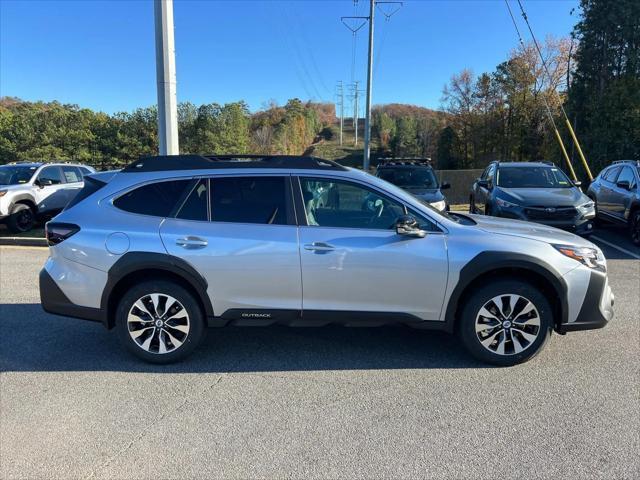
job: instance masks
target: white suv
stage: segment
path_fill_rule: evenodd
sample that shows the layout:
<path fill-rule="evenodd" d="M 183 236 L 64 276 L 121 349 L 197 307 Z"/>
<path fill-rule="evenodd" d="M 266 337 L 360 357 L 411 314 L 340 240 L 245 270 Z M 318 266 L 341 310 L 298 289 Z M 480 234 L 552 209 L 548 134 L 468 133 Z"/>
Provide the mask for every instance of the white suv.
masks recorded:
<path fill-rule="evenodd" d="M 38 216 L 55 214 L 63 209 L 83 187 L 83 177 L 96 171 L 92 168 L 84 165 L 65 163 L 14 163 L 0 166 L 0 220 L 4 220 L 12 232 L 19 233 L 31 230 Z"/>

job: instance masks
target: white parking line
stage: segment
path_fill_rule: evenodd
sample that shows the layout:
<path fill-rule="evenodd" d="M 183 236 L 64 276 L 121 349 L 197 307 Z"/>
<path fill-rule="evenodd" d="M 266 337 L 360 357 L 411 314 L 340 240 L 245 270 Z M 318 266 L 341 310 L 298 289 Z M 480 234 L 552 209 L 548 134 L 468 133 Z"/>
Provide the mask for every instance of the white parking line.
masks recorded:
<path fill-rule="evenodd" d="M 640 259 L 640 255 L 637 254 L 626 249 L 609 242 L 597 236 L 593 235 L 592 234 L 591 239 L 601 242 L 606 245 L 619 251 L 636 259 Z"/>

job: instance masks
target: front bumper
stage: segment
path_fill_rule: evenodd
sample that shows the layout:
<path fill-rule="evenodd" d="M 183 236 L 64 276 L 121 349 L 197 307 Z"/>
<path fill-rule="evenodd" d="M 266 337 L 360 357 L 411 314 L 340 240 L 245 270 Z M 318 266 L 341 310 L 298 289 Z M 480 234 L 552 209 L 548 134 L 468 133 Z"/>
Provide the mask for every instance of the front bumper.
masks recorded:
<path fill-rule="evenodd" d="M 564 334 L 568 332 L 603 328 L 614 317 L 614 296 L 608 282 L 606 274 L 594 271 L 591 272 L 589 282 L 583 303 L 575 321 L 572 322 L 559 324 L 555 330 L 559 333 Z"/>
<path fill-rule="evenodd" d="M 524 208 L 520 207 L 516 208 L 506 208 L 496 207 L 495 216 L 504 218 L 508 218 L 537 223 L 571 232 L 580 235 L 587 235 L 593 232 L 594 226 L 594 215 L 578 213 L 575 217 L 566 219 L 556 219 L 551 216 L 548 218 L 532 218 L 528 216 Z"/>
<path fill-rule="evenodd" d="M 88 307 L 77 305 L 72 302 L 68 298 L 55 282 L 47 270 L 43 268 L 39 275 L 39 283 L 41 302 L 43 309 L 47 312 L 53 314 L 83 319 L 91 321 L 100 322 L 106 325 L 106 316 L 102 309 Z"/>

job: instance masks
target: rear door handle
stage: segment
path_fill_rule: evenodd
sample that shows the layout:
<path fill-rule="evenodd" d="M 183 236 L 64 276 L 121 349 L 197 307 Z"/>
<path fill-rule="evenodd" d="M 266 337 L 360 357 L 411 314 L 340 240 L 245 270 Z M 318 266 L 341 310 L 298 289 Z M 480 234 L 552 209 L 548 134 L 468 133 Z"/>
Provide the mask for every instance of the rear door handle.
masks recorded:
<path fill-rule="evenodd" d="M 321 252 L 326 252 L 331 251 L 335 249 L 335 247 L 327 243 L 323 242 L 314 242 L 310 244 L 305 244 L 304 247 L 305 250 Z"/>
<path fill-rule="evenodd" d="M 193 236 L 188 236 L 183 238 L 179 238 L 175 241 L 176 245 L 177 245 L 186 249 L 198 249 L 206 247 L 208 245 L 207 241 L 199 237 Z"/>

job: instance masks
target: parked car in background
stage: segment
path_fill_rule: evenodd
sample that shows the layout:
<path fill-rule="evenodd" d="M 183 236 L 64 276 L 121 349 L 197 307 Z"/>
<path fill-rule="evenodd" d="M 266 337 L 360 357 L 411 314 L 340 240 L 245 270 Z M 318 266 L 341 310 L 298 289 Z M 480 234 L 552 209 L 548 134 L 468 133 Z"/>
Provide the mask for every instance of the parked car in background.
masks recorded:
<path fill-rule="evenodd" d="M 527 361 L 542 349 L 554 330 L 561 333 L 604 327 L 613 316 L 613 295 L 607 279 L 607 265 L 601 249 L 584 239 L 564 231 L 512 220 L 439 212 L 400 188 L 364 172 L 314 157 L 198 156 L 146 157 L 117 172 L 105 172 L 90 176 L 76 200 L 45 228 L 51 253 L 39 277 L 42 306 L 48 312 L 96 321 L 115 331 L 126 348 L 145 361 L 166 363 L 182 359 L 197 347 L 206 326 L 264 326 L 274 324 L 311 327 L 339 323 L 356 327 L 400 323 L 417 328 L 456 332 L 470 352 L 483 361 L 505 366 Z"/>
<path fill-rule="evenodd" d="M 25 163 L 0 164 L 0 220 L 6 222 L 9 230 L 15 233 L 25 232 L 32 229 L 38 217 L 54 215 L 62 210 L 82 188 L 84 176 L 96 172 L 93 168 L 83 165 L 67 163 Z"/>
<path fill-rule="evenodd" d="M 626 225 L 629 229 L 632 241 L 635 245 L 640 246 L 640 191 L 638 187 L 640 183 L 640 161 L 628 160 L 621 160 L 602 170 L 588 188 L 587 195 L 595 202 L 597 218 L 606 221 L 621 225 Z"/>
<path fill-rule="evenodd" d="M 471 189 L 469 212 L 534 222 L 567 230 L 577 234 L 586 235 L 592 233 L 595 214 L 595 203 L 579 189 L 580 182 L 572 182 L 563 171 L 551 163 L 543 162 L 503 162 L 495 161 L 490 163 L 481 176 L 476 180 Z"/>
<path fill-rule="evenodd" d="M 442 191 L 451 187 L 447 182 L 439 183 L 436 175 L 428 159 L 385 159 L 381 160 L 377 167 L 376 176 L 393 184 L 405 190 L 415 196 L 422 201 L 441 211 L 449 210 L 449 205 Z"/>

